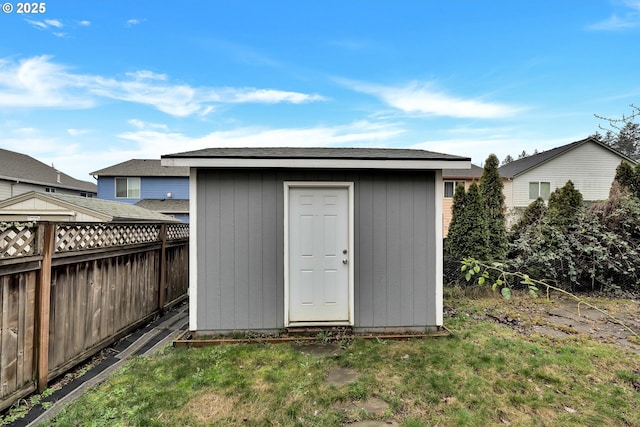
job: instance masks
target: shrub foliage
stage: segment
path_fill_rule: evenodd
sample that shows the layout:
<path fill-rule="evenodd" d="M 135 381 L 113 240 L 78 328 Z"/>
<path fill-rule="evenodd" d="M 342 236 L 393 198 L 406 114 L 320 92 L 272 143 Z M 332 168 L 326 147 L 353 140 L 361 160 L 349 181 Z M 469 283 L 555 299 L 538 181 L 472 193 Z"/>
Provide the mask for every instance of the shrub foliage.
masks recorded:
<path fill-rule="evenodd" d="M 625 186 L 614 183 L 614 187 L 620 190 L 612 191 L 609 200 L 585 207 L 580 193 L 569 180 L 566 185 L 552 193 L 546 207 L 541 199 L 534 201 L 525 211 L 519 221 L 513 228 L 510 235 L 510 250 L 507 264 L 511 270 L 526 271 L 531 277 L 543 277 L 554 281 L 556 286 L 573 291 L 580 290 L 595 290 L 638 289 L 638 275 L 640 260 L 638 249 L 640 245 L 640 200 Z"/>

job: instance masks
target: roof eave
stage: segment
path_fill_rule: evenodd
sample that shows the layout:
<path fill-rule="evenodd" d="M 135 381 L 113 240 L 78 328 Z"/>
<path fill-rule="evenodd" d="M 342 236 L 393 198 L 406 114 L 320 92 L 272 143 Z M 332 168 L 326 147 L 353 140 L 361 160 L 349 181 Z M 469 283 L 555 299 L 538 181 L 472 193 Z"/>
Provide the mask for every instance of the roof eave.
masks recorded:
<path fill-rule="evenodd" d="M 198 168 L 299 168 L 344 169 L 394 169 L 417 170 L 464 169 L 470 169 L 472 160 L 468 158 L 446 159 L 365 159 L 323 158 L 252 158 L 188 157 L 172 158 L 162 157 L 162 166 L 170 166 Z"/>

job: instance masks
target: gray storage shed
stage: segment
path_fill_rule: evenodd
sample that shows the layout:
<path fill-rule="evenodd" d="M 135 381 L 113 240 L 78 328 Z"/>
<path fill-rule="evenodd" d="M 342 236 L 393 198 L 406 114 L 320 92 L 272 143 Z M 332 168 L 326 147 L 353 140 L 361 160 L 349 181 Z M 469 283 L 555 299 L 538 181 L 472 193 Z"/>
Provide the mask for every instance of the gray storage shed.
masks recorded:
<path fill-rule="evenodd" d="M 424 330 L 442 325 L 442 169 L 470 169 L 470 158 L 409 149 L 329 148 L 213 148 L 161 156 L 163 166 L 190 166 L 190 329 L 199 333 L 222 333 L 232 331 L 252 331 L 271 332 L 298 326 L 351 326 L 357 331 L 382 330 Z"/>

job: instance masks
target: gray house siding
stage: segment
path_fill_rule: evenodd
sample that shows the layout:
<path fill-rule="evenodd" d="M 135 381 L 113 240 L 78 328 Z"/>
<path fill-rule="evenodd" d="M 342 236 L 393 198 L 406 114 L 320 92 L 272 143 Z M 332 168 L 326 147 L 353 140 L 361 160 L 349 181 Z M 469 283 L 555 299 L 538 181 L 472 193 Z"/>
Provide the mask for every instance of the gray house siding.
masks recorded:
<path fill-rule="evenodd" d="M 197 227 L 200 237 L 197 242 L 198 264 L 197 324 L 199 331 L 264 330 L 277 330 L 284 327 L 284 181 L 354 181 L 355 255 L 354 295 L 355 301 L 355 327 L 359 329 L 424 327 L 437 325 L 436 298 L 435 207 L 431 201 L 435 200 L 435 172 L 284 170 L 238 170 L 198 169 L 197 174 Z"/>

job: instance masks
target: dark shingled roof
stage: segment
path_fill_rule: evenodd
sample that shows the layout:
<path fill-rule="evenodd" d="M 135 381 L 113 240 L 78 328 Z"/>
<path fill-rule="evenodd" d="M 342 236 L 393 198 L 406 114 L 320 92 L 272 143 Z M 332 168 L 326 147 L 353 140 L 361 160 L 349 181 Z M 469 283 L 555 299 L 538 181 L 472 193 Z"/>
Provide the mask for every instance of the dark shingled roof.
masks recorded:
<path fill-rule="evenodd" d="M 612 148 L 598 141 L 592 137 L 588 137 L 588 138 L 536 154 L 520 159 L 511 162 L 502 166 L 498 169 L 500 176 L 504 178 L 512 178 L 540 165 L 552 159 L 585 143 L 592 142 L 597 144 L 611 151 L 633 164 L 637 163 L 636 162 Z"/>
<path fill-rule="evenodd" d="M 433 160 L 454 161 L 469 160 L 471 158 L 414 149 L 392 149 L 370 148 L 310 148 L 288 147 L 280 147 L 278 148 L 211 148 L 187 152 L 164 155 L 161 158 L 242 158 L 273 159 L 291 159 L 304 158 L 382 160 Z"/>
<path fill-rule="evenodd" d="M 52 187 L 86 192 L 97 193 L 97 185 L 91 182 L 78 180 L 57 170 L 50 166 L 27 155 L 0 148 L 0 179 L 16 181 Z"/>
<path fill-rule="evenodd" d="M 189 177 L 189 167 L 167 167 L 161 165 L 161 160 L 157 159 L 132 159 L 91 173 L 92 175 L 103 176 L 152 176 L 166 176 L 173 177 L 180 176 Z"/>
<path fill-rule="evenodd" d="M 179 199 L 143 199 L 136 203 L 135 205 L 143 208 L 159 212 L 166 213 L 189 213 L 189 200 Z"/>
<path fill-rule="evenodd" d="M 480 178 L 484 172 L 484 168 L 471 164 L 471 169 L 444 169 L 442 173 L 443 179 L 467 179 Z"/>

